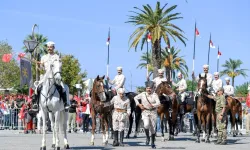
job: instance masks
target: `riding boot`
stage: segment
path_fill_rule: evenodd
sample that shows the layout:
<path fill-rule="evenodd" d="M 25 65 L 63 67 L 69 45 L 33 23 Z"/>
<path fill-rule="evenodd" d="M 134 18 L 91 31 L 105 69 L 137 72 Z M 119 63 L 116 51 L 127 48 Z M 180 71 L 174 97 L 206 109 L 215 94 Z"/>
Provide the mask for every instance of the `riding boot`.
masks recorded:
<path fill-rule="evenodd" d="M 118 139 L 118 131 L 113 131 L 114 133 L 114 137 L 113 146 L 119 146 Z"/>
<path fill-rule="evenodd" d="M 37 89 L 37 94 L 34 93 L 32 96 L 32 109 L 30 109 L 36 112 L 39 111 L 39 97 L 41 92 L 42 86 L 39 86 Z"/>
<path fill-rule="evenodd" d="M 64 93 L 62 86 L 60 85 L 56 85 L 56 87 L 63 101 L 65 109 L 68 109 L 70 107 L 68 103 L 67 102 L 67 95 L 65 91 Z"/>
<path fill-rule="evenodd" d="M 149 133 L 149 129 L 145 129 L 146 139 L 146 145 L 149 145 L 150 140 Z"/>
<path fill-rule="evenodd" d="M 154 149 L 156 148 L 155 141 L 155 134 L 152 134 L 151 137 L 151 148 Z"/>
<path fill-rule="evenodd" d="M 123 142 L 124 136 L 124 130 L 120 132 L 120 141 L 119 145 L 122 146 L 124 146 Z"/>

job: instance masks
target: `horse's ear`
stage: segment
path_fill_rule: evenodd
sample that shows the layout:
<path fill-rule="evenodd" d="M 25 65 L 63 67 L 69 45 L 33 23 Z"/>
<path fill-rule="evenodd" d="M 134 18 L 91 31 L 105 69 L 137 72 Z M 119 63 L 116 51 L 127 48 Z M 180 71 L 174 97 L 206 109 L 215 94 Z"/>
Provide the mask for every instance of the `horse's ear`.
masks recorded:
<path fill-rule="evenodd" d="M 201 74 L 199 74 L 199 78 L 201 78 Z"/>
<path fill-rule="evenodd" d="M 95 78 L 98 80 L 99 80 L 99 75 Z"/>
<path fill-rule="evenodd" d="M 102 79 L 105 79 L 105 75 L 103 75 Z"/>

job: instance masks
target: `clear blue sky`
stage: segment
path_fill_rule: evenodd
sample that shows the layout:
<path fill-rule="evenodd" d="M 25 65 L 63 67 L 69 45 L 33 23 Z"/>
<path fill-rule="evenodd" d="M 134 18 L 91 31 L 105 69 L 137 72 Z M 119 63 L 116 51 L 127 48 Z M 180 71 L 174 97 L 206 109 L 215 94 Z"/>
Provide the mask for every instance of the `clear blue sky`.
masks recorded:
<path fill-rule="evenodd" d="M 138 86 L 144 85 L 146 74 L 146 69 L 135 69 L 140 61 L 141 51 L 136 52 L 132 49 L 128 52 L 128 38 L 135 28 L 129 24 L 125 24 L 130 13 L 128 11 L 133 10 L 134 6 L 140 7 L 144 4 L 150 4 L 154 9 L 156 1 L 152 0 L 128 0 L 124 1 L 112 0 L 100 1 L 102 0 L 93 0 L 89 1 L 81 0 L 68 1 L 50 0 L 37 1 L 31 0 L 2 0 L 0 7 L 1 20 L 0 29 L 0 40 L 7 40 L 16 52 L 21 52 L 23 45 L 22 41 L 31 31 L 33 24 L 39 24 L 39 33 L 44 35 L 56 43 L 56 48 L 65 54 L 72 54 L 80 60 L 81 68 L 87 71 L 89 79 L 97 76 L 106 74 L 107 50 L 106 41 L 109 27 L 111 27 L 110 66 L 110 78 L 114 78 L 117 66 L 122 66 L 126 77 L 126 89 L 130 90 L 130 84 L 132 79 L 133 91 Z M 201 35 L 197 39 L 196 50 L 196 59 L 195 63 L 196 75 L 202 71 L 202 65 L 207 62 L 208 43 L 210 31 L 212 34 L 212 41 L 216 47 L 220 46 L 222 54 L 220 62 L 223 63 L 230 58 L 243 60 L 242 68 L 250 69 L 249 52 L 250 36 L 250 0 L 188 0 L 188 4 L 183 0 L 161 0 L 162 4 L 167 2 L 170 5 L 178 4 L 176 12 L 181 12 L 184 19 L 174 22 L 185 31 L 185 35 L 188 39 L 186 48 L 181 42 L 172 43 L 173 46 L 178 46 L 182 51 L 181 55 L 184 55 L 191 72 L 192 69 L 193 42 L 194 24 L 197 19 L 197 26 Z M 211 49 L 210 60 L 210 73 L 216 72 L 216 67 L 217 49 Z M 236 77 L 236 86 L 250 80 L 250 78 Z"/>

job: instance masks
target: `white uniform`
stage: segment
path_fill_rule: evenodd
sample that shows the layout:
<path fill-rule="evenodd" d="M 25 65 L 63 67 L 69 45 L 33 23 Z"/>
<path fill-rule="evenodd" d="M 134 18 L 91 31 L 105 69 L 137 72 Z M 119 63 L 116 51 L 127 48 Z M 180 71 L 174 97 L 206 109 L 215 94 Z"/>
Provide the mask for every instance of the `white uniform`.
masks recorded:
<path fill-rule="evenodd" d="M 230 96 L 234 96 L 234 87 L 231 85 L 225 85 L 224 87 L 223 85 L 224 93 L 225 95 Z"/>
<path fill-rule="evenodd" d="M 181 97 L 181 101 L 184 102 L 186 94 L 186 92 L 185 92 L 187 88 L 187 84 L 185 79 L 182 78 L 177 84 L 173 82 L 171 83 L 175 86 L 178 87 L 179 93 L 178 93 Z"/>
<path fill-rule="evenodd" d="M 56 60 L 59 60 L 59 56 L 56 54 L 50 55 L 52 54 L 47 54 L 43 56 L 42 55 L 41 62 L 42 64 L 43 62 L 45 69 L 46 72 L 49 68 L 50 70 L 50 66 L 48 65 L 52 64 L 50 63 Z"/>
<path fill-rule="evenodd" d="M 163 77 L 161 78 L 162 77 L 157 77 L 152 80 L 153 81 L 155 85 L 155 90 L 158 86 L 158 85 L 162 83 L 162 81 L 167 81 L 167 79 Z"/>
<path fill-rule="evenodd" d="M 218 80 L 213 80 L 212 85 L 212 86 L 213 91 L 211 91 L 217 93 L 218 89 L 223 87 L 223 83 L 221 79 L 216 79 Z"/>
<path fill-rule="evenodd" d="M 113 81 L 109 80 L 109 82 L 111 85 L 115 85 L 115 90 L 118 90 L 120 88 L 124 88 L 125 81 L 126 79 L 124 75 L 122 74 L 118 75 L 116 75 Z"/>
<path fill-rule="evenodd" d="M 131 111 L 130 104 L 130 100 L 126 97 L 124 96 L 122 100 L 118 94 L 116 97 L 115 95 L 111 101 L 111 104 L 114 104 L 114 109 L 115 109 L 112 116 L 113 131 L 118 131 L 120 132 L 124 130 L 125 126 L 126 120 L 128 120 L 128 116 L 130 115 Z M 119 111 L 117 110 L 118 108 L 119 110 Z"/>
<path fill-rule="evenodd" d="M 157 117 L 157 107 L 160 106 L 160 101 L 157 94 L 155 93 L 149 95 L 147 92 L 143 92 L 138 95 L 134 97 L 135 102 L 137 106 L 139 105 L 139 101 L 137 100 L 141 99 L 141 103 L 144 107 L 146 109 L 142 111 L 142 119 L 144 123 L 144 127 L 145 129 L 149 129 L 151 132 L 151 134 L 155 134 L 155 130 Z M 153 108 L 150 107 L 150 104 L 152 104 Z"/>
<path fill-rule="evenodd" d="M 207 86 L 210 88 L 212 85 L 213 78 L 212 74 L 208 73 L 206 74 L 207 78 L 206 77 L 207 81 Z M 200 76 L 196 77 L 196 81 L 198 82 L 199 81 L 199 77 Z"/>

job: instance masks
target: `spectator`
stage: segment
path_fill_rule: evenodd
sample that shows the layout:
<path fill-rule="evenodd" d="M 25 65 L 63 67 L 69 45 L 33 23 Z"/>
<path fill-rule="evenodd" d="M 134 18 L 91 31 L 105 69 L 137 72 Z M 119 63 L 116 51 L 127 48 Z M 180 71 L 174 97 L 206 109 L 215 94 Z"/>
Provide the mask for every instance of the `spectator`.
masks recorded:
<path fill-rule="evenodd" d="M 89 130 L 89 126 L 90 116 L 89 118 L 91 109 L 89 104 L 90 98 L 91 97 L 85 97 L 85 98 L 82 104 L 82 112 L 83 126 L 83 132 L 88 132 Z"/>
<path fill-rule="evenodd" d="M 70 100 L 69 114 L 68 125 L 68 132 L 71 133 L 71 132 L 72 127 L 74 132 L 78 131 L 76 129 L 76 113 L 77 101 L 73 99 L 73 96 L 71 95 L 69 96 Z"/>

